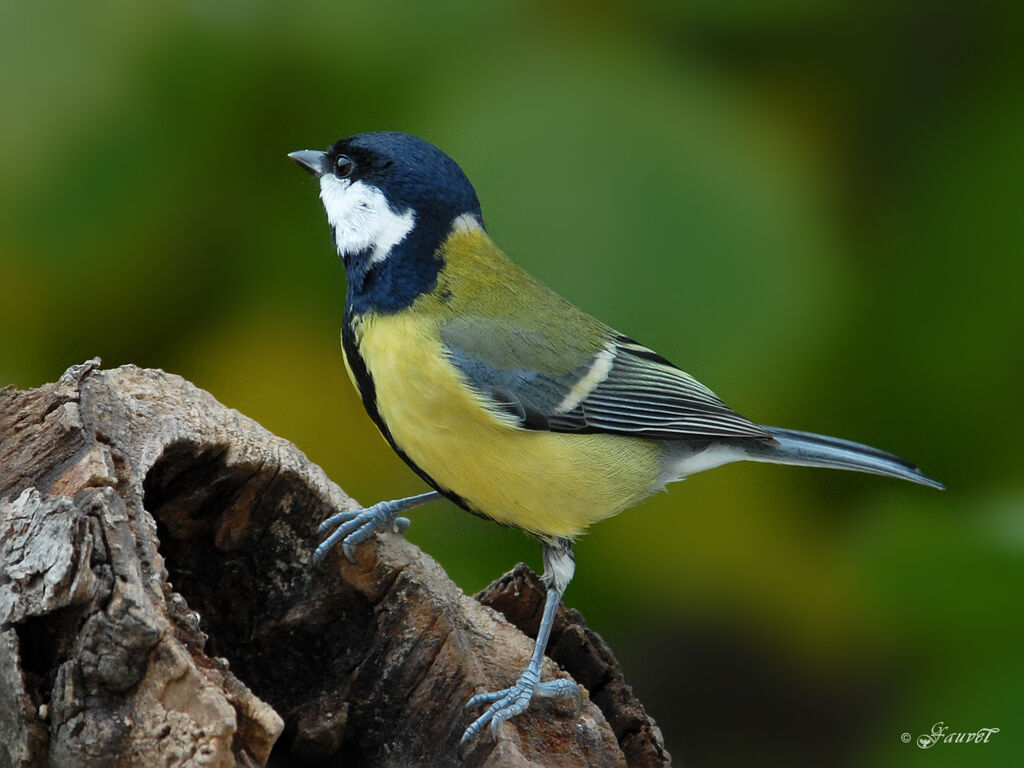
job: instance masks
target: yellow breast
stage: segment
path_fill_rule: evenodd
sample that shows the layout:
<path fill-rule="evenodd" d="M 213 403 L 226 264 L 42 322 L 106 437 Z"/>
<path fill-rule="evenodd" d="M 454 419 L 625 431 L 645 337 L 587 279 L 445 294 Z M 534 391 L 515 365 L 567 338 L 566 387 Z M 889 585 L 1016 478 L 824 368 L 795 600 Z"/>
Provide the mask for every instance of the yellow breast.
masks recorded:
<path fill-rule="evenodd" d="M 501 415 L 489 411 L 479 397 L 467 387 L 459 371 L 445 359 L 437 323 L 414 308 L 393 315 L 365 315 L 353 328 L 360 355 L 375 384 L 377 407 L 397 446 L 439 485 L 461 496 L 472 509 L 497 521 L 546 537 L 571 537 L 582 533 L 589 525 L 630 507 L 653 491 L 659 474 L 658 448 L 652 443 L 634 438 L 599 434 L 570 434 L 518 429 Z"/>

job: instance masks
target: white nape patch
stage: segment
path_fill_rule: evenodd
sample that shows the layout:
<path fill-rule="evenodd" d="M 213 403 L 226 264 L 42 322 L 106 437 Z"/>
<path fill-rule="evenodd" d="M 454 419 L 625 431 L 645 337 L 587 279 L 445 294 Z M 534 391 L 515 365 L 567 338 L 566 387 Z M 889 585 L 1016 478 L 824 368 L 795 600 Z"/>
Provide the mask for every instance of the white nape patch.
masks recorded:
<path fill-rule="evenodd" d="M 596 355 L 592 364 L 586 374 L 577 381 L 555 410 L 559 413 L 567 413 L 575 408 L 598 386 L 605 380 L 611 371 L 616 352 L 615 342 L 608 342 L 603 349 Z"/>
<path fill-rule="evenodd" d="M 412 230 L 415 224 L 415 214 L 411 209 L 400 215 L 393 211 L 384 195 L 378 188 L 360 181 L 350 182 L 328 173 L 320 177 L 321 190 L 320 195 L 330 226 L 334 229 L 337 248 L 342 256 L 354 254 L 372 248 L 369 264 L 385 260 L 391 252 Z"/>
<path fill-rule="evenodd" d="M 482 224 L 478 218 L 473 213 L 465 213 L 454 219 L 451 230 L 451 234 L 455 234 L 482 230 Z"/>

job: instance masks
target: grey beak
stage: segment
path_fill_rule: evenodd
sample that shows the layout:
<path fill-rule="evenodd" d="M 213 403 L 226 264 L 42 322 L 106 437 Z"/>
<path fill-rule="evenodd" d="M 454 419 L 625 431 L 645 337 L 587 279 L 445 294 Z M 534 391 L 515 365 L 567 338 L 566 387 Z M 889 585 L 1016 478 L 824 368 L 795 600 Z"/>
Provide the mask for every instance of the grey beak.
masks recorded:
<path fill-rule="evenodd" d="M 300 150 L 288 154 L 288 157 L 305 170 L 318 178 L 325 173 L 324 163 L 327 153 L 315 150 Z"/>

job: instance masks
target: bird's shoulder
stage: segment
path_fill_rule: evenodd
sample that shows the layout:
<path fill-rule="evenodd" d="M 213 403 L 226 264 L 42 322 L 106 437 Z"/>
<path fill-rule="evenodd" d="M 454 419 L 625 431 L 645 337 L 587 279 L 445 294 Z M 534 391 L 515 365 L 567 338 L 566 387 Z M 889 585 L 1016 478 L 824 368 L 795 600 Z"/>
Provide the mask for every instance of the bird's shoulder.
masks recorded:
<path fill-rule="evenodd" d="M 495 358 L 495 362 L 511 365 L 527 360 L 549 370 L 578 365 L 598 352 L 615 331 L 559 295 L 506 256 L 481 227 L 454 230 L 441 250 L 444 263 L 435 290 L 424 300 L 425 310 L 438 318 L 440 332 L 444 340 Z"/>
<path fill-rule="evenodd" d="M 482 230 L 470 230 L 450 239 L 445 248 L 446 262 L 439 275 L 438 284 L 430 299 L 443 352 L 472 388 L 496 409 L 517 418 L 521 428 L 571 432 L 603 432 L 659 439 L 702 437 L 763 437 L 762 428 L 728 408 L 713 391 L 657 353 L 585 313 L 510 261 Z"/>

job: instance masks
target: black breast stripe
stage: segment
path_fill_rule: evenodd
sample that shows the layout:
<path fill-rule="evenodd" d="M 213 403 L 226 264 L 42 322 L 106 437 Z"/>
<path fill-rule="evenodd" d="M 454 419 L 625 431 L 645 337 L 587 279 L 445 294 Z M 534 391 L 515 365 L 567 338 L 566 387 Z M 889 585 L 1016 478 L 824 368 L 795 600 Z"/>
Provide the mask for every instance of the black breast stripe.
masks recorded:
<path fill-rule="evenodd" d="M 365 409 L 385 439 L 400 458 L 420 477 L 438 492 L 467 511 L 488 519 L 487 515 L 473 508 L 458 494 L 440 485 L 412 460 L 396 443 L 378 408 L 374 381 L 359 351 L 353 327 L 353 317 L 347 312 L 342 331 L 342 347 L 353 376 Z"/>

